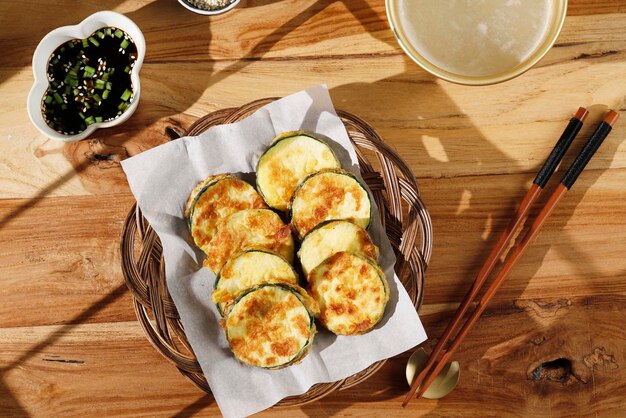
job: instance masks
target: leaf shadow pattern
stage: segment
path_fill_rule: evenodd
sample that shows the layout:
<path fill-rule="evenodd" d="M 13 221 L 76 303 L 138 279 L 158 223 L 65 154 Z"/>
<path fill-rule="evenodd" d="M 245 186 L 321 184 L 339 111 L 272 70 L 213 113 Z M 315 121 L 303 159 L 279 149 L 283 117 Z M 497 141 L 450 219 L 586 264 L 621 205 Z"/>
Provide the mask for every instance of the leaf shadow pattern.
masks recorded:
<path fill-rule="evenodd" d="M 593 375 L 595 366 L 582 361 L 597 347 L 592 340 L 601 346 L 611 346 L 606 335 L 594 335 L 588 326 L 596 320 L 583 305 L 592 304 L 599 308 L 598 295 L 605 293 L 607 266 L 590 245 L 602 235 L 594 237 L 591 242 L 583 241 L 576 229 L 568 228 L 569 223 L 583 218 L 576 213 L 578 206 L 589 206 L 589 200 L 584 198 L 609 170 L 619 146 L 626 136 L 626 128 L 619 122 L 593 157 L 593 166 L 583 171 L 576 183 L 564 197 L 542 231 L 523 257 L 523 267 L 514 268 L 506 281 L 485 314 L 489 316 L 495 316 L 512 311 L 522 311 L 527 318 L 511 338 L 519 338 L 519 344 L 500 356 L 491 356 L 489 347 L 481 347 L 479 361 L 485 361 L 483 366 L 491 370 L 497 370 L 516 361 L 526 361 L 526 368 L 517 371 L 522 373 L 523 378 L 518 380 L 526 393 L 541 396 L 558 391 L 565 382 L 586 385 L 590 380 L 580 376 Z M 529 217 L 534 218 L 545 203 L 597 125 L 615 103 L 607 105 L 594 105 L 589 108 L 590 114 L 586 128 L 577 138 Z M 544 293 L 539 296 L 525 296 L 526 291 L 548 277 L 541 277 L 541 268 L 556 258 L 569 267 L 568 279 L 583 283 L 581 288 L 571 285 L 571 293 L 561 297 Z M 537 364 L 553 365 L 560 374 L 559 379 L 534 375 L 526 379 L 527 370 L 534 369 Z M 594 398 L 599 395 L 593 390 L 578 397 L 580 413 L 587 414 L 594 410 Z M 612 201 L 607 201 L 606 214 L 587 214 L 587 216 L 605 216 L 609 220 Z M 586 344 L 579 344 L 585 334 L 589 334 Z M 615 271 L 615 278 L 623 276 L 623 272 Z M 507 381 L 507 372 L 498 378 Z M 560 364 L 557 359 L 569 367 L 556 367 Z M 576 322 L 571 321 L 572 315 L 576 315 Z M 536 294 L 537 290 L 530 290 L 531 295 Z M 557 315 L 560 308 L 565 310 Z"/>
<path fill-rule="evenodd" d="M 395 121 L 410 122 L 407 131 L 419 135 L 403 137 L 403 141 L 411 141 L 411 148 L 417 154 L 432 157 L 424 163 L 435 173 L 445 173 L 448 165 L 461 164 L 468 170 L 467 156 L 472 154 L 472 150 L 480 150 L 474 161 L 477 169 L 482 163 L 481 159 L 486 158 L 503 161 L 509 171 L 515 173 L 528 170 L 490 143 L 439 85 L 437 81 L 423 74 L 408 58 L 404 56 L 405 70 L 400 74 L 370 83 L 352 83 L 331 88 L 331 94 L 336 103 L 369 121 L 377 119 L 377 115 L 388 114 L 385 110 L 392 102 L 396 113 Z M 493 200 L 493 190 L 483 189 L 481 182 L 468 182 L 459 195 L 446 197 L 450 207 L 457 206 L 456 218 L 482 219 L 484 231 L 492 231 L 479 240 L 484 248 L 474 264 L 477 270 L 508 220 L 502 218 L 502 225 L 490 225 L 496 213 L 487 213 L 480 207 L 482 202 Z M 593 170 L 587 170 L 559 209 L 558 214 L 550 222 L 556 238 L 569 234 L 563 229 L 573 216 L 587 189 L 595 184 L 611 165 L 611 160 L 624 136 L 624 129 L 618 126 L 599 152 L 603 156 L 599 164 L 596 157 Z M 524 260 L 524 276 L 517 276 L 503 285 L 497 297 L 500 303 L 515 305 L 541 267 L 552 245 L 544 245 L 530 249 Z M 602 272 L 601 262 L 590 257 L 581 243 L 574 243 L 565 249 L 561 246 L 556 247 L 562 258 L 572 260 L 571 264 L 583 277 L 593 271 Z M 437 128 L 443 117 L 455 120 L 450 125 L 454 127 L 444 137 L 438 138 L 445 158 L 441 159 L 430 155 L 424 134 L 420 143 L 419 136 Z M 551 183 L 558 182 L 588 137 L 581 134 Z M 502 212 L 511 214 L 524 193 L 524 181 L 518 191 L 509 196 L 502 195 L 500 206 L 508 208 Z M 471 283 L 461 279 L 455 289 L 445 295 L 437 295 L 438 300 L 459 301 Z M 437 316 L 429 320 L 434 337 L 441 332 L 451 316 L 447 317 Z M 594 125 L 602 118 L 607 107 L 603 105 L 593 105 L 588 125 Z M 429 119 L 431 99 L 436 96 L 438 106 L 436 119 Z M 432 213 L 435 232 L 447 219 Z M 389 397 L 404 395 L 406 388 L 400 387 L 398 392 L 390 392 Z M 365 19 L 375 19 L 375 13 L 371 8 L 368 18 L 361 11 L 360 16 Z M 374 31 L 371 35 L 386 43 L 387 38 Z M 536 165 L 527 176 L 530 182 L 540 165 Z M 545 202 L 552 190 L 548 188 L 538 206 Z M 475 204 L 464 202 L 466 193 Z M 427 279 L 426 283 L 425 300 L 429 299 Z M 593 294 L 593 283 L 589 282 L 589 292 Z M 463 275 L 469 279 L 475 272 Z M 515 176 L 516 182 L 522 179 L 521 175 Z M 428 205 L 428 194 L 423 197 Z M 382 120 L 381 124 L 390 124 Z M 457 145 L 462 140 L 462 146 Z"/>
<path fill-rule="evenodd" d="M 9 416 L 30 416 L 25 409 L 19 402 L 12 393 L 5 380 L 5 375 L 12 370 L 21 366 L 41 352 L 72 332 L 76 327 L 104 309 L 127 292 L 126 284 L 122 284 L 88 308 L 72 318 L 64 325 L 60 327 L 43 340 L 33 346 L 12 362 L 0 369 L 0 412 Z"/>

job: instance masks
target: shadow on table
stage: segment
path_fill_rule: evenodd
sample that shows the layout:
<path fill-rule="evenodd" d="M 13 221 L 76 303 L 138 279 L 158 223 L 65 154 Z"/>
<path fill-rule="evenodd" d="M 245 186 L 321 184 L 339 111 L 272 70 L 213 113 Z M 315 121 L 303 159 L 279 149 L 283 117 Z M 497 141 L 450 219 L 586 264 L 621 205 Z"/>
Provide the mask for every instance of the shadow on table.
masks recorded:
<path fill-rule="evenodd" d="M 593 187 L 604 173 L 609 169 L 620 144 L 626 136 L 626 129 L 623 123 L 618 123 L 612 131 L 611 135 L 605 140 L 593 159 L 593 169 L 587 169 L 583 171 L 576 183 L 563 199 L 556 210 L 555 215 L 548 221 L 550 229 L 553 229 L 555 234 L 565 236 L 569 233 L 564 229 L 572 217 L 577 207 L 589 189 Z M 537 216 L 538 211 L 547 201 L 549 197 L 588 139 L 590 135 L 611 107 L 598 104 L 588 108 L 590 113 L 585 127 L 575 140 L 559 168 L 537 202 L 536 207 L 531 213 L 531 217 Z M 589 276 L 589 267 L 598 272 L 602 271 L 602 260 L 595 259 L 590 257 L 584 246 L 570 241 L 563 254 L 564 247 L 554 246 L 560 253 L 558 254 L 564 259 L 571 260 L 571 266 L 578 270 L 576 274 L 580 276 Z M 537 273 L 548 253 L 554 245 L 549 244 L 544 246 L 531 246 L 527 251 L 525 258 L 535 260 L 535 264 L 528 268 L 530 279 Z M 513 299 L 517 299 L 520 295 L 511 295 Z"/>
<path fill-rule="evenodd" d="M 596 365 L 587 363 L 585 358 L 593 353 L 592 338 L 593 332 L 588 325 L 594 321 L 589 315 L 578 323 L 573 323 L 567 315 L 551 321 L 541 317 L 548 314 L 551 309 L 567 308 L 571 304 L 585 304 L 594 302 L 580 301 L 581 291 L 575 291 L 572 297 L 557 297 L 547 294 L 537 298 L 524 298 L 523 294 L 529 283 L 537 275 L 549 253 L 556 252 L 551 258 L 557 257 L 567 261 L 573 271 L 567 275 L 586 279 L 584 297 L 593 297 L 604 291 L 595 289 L 594 279 L 601 277 L 606 270 L 606 262 L 589 254 L 589 243 L 568 238 L 569 232 L 566 227 L 589 190 L 594 187 L 610 167 L 619 146 L 626 136 L 626 129 L 623 123 L 618 123 L 593 158 L 593 168 L 583 171 L 576 183 L 563 199 L 552 218 L 547 221 L 547 230 L 540 233 L 536 241 L 543 241 L 542 245 L 531 245 L 524 257 L 524 277 L 515 274 L 515 269 L 511 272 L 509 287 L 505 282 L 496 297 L 500 306 L 522 309 L 528 317 L 527 321 L 519 320 L 520 326 L 513 337 L 527 335 L 525 341 L 514 347 L 503 357 L 490 358 L 487 346 L 480 357 L 488 362 L 484 367 L 490 370 L 502 369 L 503 363 L 512 362 L 518 356 L 529 359 L 523 378 L 529 381 L 529 393 L 543 395 L 561 392 L 564 384 L 586 385 L 593 377 Z M 530 216 L 534 217 L 545 203 L 597 125 L 615 104 L 591 106 L 586 128 L 577 138 L 548 186 L 540 198 Z M 587 393 L 589 403 L 598 396 L 595 390 Z M 534 305 L 546 312 L 539 313 L 528 307 Z M 506 376 L 508 370 L 500 377 L 505 381 L 511 381 Z M 580 410 L 580 414 L 590 414 L 590 410 Z M 504 335 L 501 344 L 507 344 Z M 513 377 L 519 378 L 519 370 Z M 585 216 L 595 216 L 591 212 Z M 550 232 L 549 238 L 544 237 Z M 494 308 L 496 314 L 499 308 Z"/>
<path fill-rule="evenodd" d="M 362 116 L 384 114 L 389 103 L 394 103 L 398 120 L 427 122 L 421 115 L 429 113 L 429 98 L 437 95 L 438 110 L 457 118 L 466 118 L 454 102 L 441 89 L 432 87 L 429 82 L 409 83 L 417 78 L 420 70 L 405 58 L 405 71 L 401 74 L 371 83 L 359 83 L 340 86 L 331 90 L 334 101 L 350 111 Z M 496 314 L 500 311 L 516 308 L 530 282 L 544 263 L 546 255 L 555 249 L 562 259 L 569 260 L 576 276 L 592 278 L 603 271 L 604 262 L 590 256 L 585 243 L 570 240 L 571 244 L 567 246 L 552 244 L 531 247 L 523 258 L 524 275 L 515 274 L 515 269 L 497 294 L 487 314 Z M 525 192 L 525 184 L 520 184 L 519 191 L 510 196 L 504 196 L 499 210 L 505 217 L 489 226 L 492 213 L 486 213 L 474 204 L 493 200 L 493 190 L 484 190 L 480 187 L 483 183 L 472 182 L 467 184 L 462 193 L 448 200 L 458 208 L 456 217 L 470 219 L 481 219 L 484 225 L 480 230 L 490 231 L 485 238 L 476 237 L 482 248 L 471 271 L 459 273 L 459 277 L 473 278 L 508 221 Z M 565 228 L 589 188 L 593 187 L 610 166 L 618 147 L 626 135 L 623 122 L 618 124 L 598 152 L 593 162 L 594 169 L 584 171 L 577 183 L 567 195 L 557 210 L 556 216 L 549 221 L 551 233 L 550 241 L 562 243 L 569 233 Z M 488 142 L 472 124 L 463 122 L 463 137 L 441 142 L 446 161 L 435 158 L 428 160 L 427 164 L 433 173 L 442 173 L 445 165 L 466 161 L 468 153 L 479 152 L 476 156 L 476 164 L 480 166 L 480 158 L 487 158 L 505 162 L 510 172 L 520 172 L 523 168 Z M 547 199 L 608 109 L 606 105 L 594 105 L 589 108 L 590 112 L 586 127 L 573 144 L 562 164 L 531 214 L 531 220 Z M 549 353 L 532 345 L 519 348 L 531 353 L 527 366 L 559 358 L 559 351 Z M 431 337 L 429 344 L 434 343 L 452 317 L 452 311 L 438 316 L 428 330 Z M 581 352 L 580 359 L 566 359 L 562 367 L 563 379 L 568 379 L 583 362 L 582 358 L 585 353 Z M 504 387 L 515 379 L 525 381 L 526 375 L 519 376 L 519 370 L 512 370 L 507 377 L 493 376 Z M 413 141 L 411 149 L 423 156 L 429 155 L 428 150 L 418 138 L 403 138 L 404 141 Z M 465 280 L 454 295 L 450 295 L 449 302 L 460 302 L 461 298 L 469 288 L 471 281 Z M 526 330 L 530 328 L 541 332 L 541 324 L 535 323 L 535 318 L 530 311 L 527 316 L 530 321 L 519 320 Z M 523 334 L 522 330 L 508 331 L 502 330 L 502 345 L 512 338 Z M 559 390 L 560 381 L 544 381 L 544 390 Z M 447 221 L 432 212 L 435 235 L 439 224 Z M 470 205 L 462 206 L 463 195 L 466 191 L 471 198 Z M 539 168 L 537 164 L 526 177 L 530 182 Z M 589 280 L 587 294 L 595 294 L 593 281 Z M 428 272 L 424 300 L 429 298 Z M 441 400 L 435 408 L 445 406 L 447 401 Z M 609 107 L 619 106 L 623 107 L 623 103 L 609 103 Z M 550 326 L 551 331 L 559 328 L 559 323 Z M 418 130 L 427 131 L 429 127 L 419 127 Z M 485 357 L 486 347 L 479 359 Z M 405 391 L 389 395 L 399 396 Z M 510 362 L 511 358 L 497 360 Z M 457 146 L 462 139 L 463 147 Z M 424 199 L 428 205 L 428 195 Z M 545 295 L 545 299 L 550 299 L 550 295 Z"/>
<path fill-rule="evenodd" d="M 331 93 L 335 103 L 367 120 L 367 115 L 384 114 L 386 105 L 392 101 L 397 112 L 397 120 L 427 122 L 419 116 L 429 113 L 427 98 L 437 94 L 438 110 L 457 118 L 466 118 L 451 99 L 446 99 L 445 92 L 426 83 L 409 83 L 421 71 L 406 59 L 405 71 L 401 74 L 371 83 L 350 84 L 332 88 Z M 466 245 L 480 245 L 481 249 L 472 269 L 458 275 L 465 278 L 455 292 L 445 297 L 448 303 L 460 302 L 485 259 L 525 192 L 525 185 L 521 183 L 518 191 L 508 196 L 503 195 L 498 214 L 487 213 L 480 209 L 480 203 L 493 201 L 493 190 L 483 190 L 480 182 L 469 182 L 461 194 L 446 197 L 451 206 L 456 204 L 458 219 L 480 219 L 484 226 L 476 231 L 474 239 Z M 530 282 L 540 269 L 547 255 L 556 248 L 559 258 L 569 260 L 576 276 L 592 278 L 603 271 L 603 261 L 591 257 L 585 243 L 571 241 L 569 246 L 551 244 L 531 247 L 523 259 L 524 275 L 512 273 L 502 286 L 486 314 L 495 315 L 509 309 L 518 309 L 518 304 Z M 569 233 L 565 228 L 588 189 L 596 183 L 610 166 L 613 157 L 626 134 L 621 122 L 598 152 L 591 170 L 586 170 L 560 205 L 554 218 L 549 221 L 551 242 L 563 242 Z M 463 121 L 463 138 L 454 138 L 456 142 L 440 140 L 446 159 L 445 163 L 434 157 L 426 163 L 433 173 L 442 173 L 445 165 L 468 160 L 466 155 L 480 151 L 480 155 L 476 155 L 476 165 L 482 157 L 507 162 L 511 172 L 520 172 L 523 168 L 488 142 L 477 129 L 473 128 L 470 121 Z M 562 364 L 549 362 L 566 356 L 557 349 L 549 353 L 549 347 L 537 347 L 533 344 L 516 348 L 531 358 L 523 363 L 523 367 L 533 368 L 537 363 L 548 362 L 548 367 L 556 367 L 561 379 L 577 378 L 577 367 L 590 367 L 583 364 L 584 352 L 580 352 L 580 358 L 565 358 Z M 589 134 L 606 113 L 607 106 L 596 105 L 590 108 L 591 114 L 588 119 L 586 133 L 579 136 L 536 206 L 542 206 L 588 138 Z M 511 370 L 510 365 L 521 363 L 512 351 L 510 356 L 494 360 L 500 364 L 483 365 L 480 369 L 495 370 L 506 366 L 506 375 L 491 377 L 504 388 L 512 382 L 523 384 L 527 378 L 525 368 Z M 453 315 L 452 311 L 428 318 L 427 330 L 430 337 L 428 344 L 434 344 Z M 541 333 L 543 326 L 536 322 L 532 312 L 527 312 L 528 320 L 517 319 L 524 330 L 502 330 L 502 345 L 530 329 Z M 539 382 L 544 392 L 561 391 L 561 380 L 548 380 Z M 423 156 L 429 155 L 428 150 L 418 138 L 403 138 L 404 141 L 413 141 L 411 149 Z M 448 220 L 431 212 L 436 237 L 438 227 Z M 429 281 L 434 277 L 426 273 L 425 304 L 429 298 Z M 451 405 L 443 399 L 434 405 L 433 411 Z M 489 227 L 492 215 L 507 214 Z M 405 388 L 398 392 L 390 392 L 388 397 L 393 398 L 405 394 Z M 593 281 L 589 279 L 587 294 L 595 294 Z M 471 197 L 470 205 L 463 205 L 463 192 Z M 489 347 L 484 346 L 476 360 L 484 358 Z M 349 406 L 341 404 L 328 412 L 335 413 Z M 528 182 L 533 179 L 538 166 L 527 175 Z M 559 323 L 550 325 L 550 331 L 558 330 Z M 480 237 L 481 231 L 490 231 L 485 238 Z M 536 208 L 532 213 L 531 219 L 539 212 Z M 519 401 L 524 403 L 524 396 L 520 395 Z M 448 401 L 454 402 L 454 393 Z M 428 131 L 426 126 L 417 130 Z M 427 206 L 429 196 L 424 195 Z M 550 295 L 544 295 L 545 299 L 550 300 Z M 457 146 L 462 139 L 463 147 Z M 476 399 L 483 395 L 476 393 Z M 469 365 L 461 365 L 466 370 Z M 480 320 L 476 327 L 482 326 Z M 466 374 L 464 380 L 472 375 Z"/>
<path fill-rule="evenodd" d="M 335 1 L 329 0 L 317 2 L 286 22 L 262 39 L 242 58 L 218 72 L 213 72 L 213 61 L 207 60 L 204 73 L 194 75 L 195 88 L 185 93 L 184 100 L 174 103 L 162 102 L 158 112 L 140 106 L 130 119 L 120 126 L 95 131 L 87 140 L 65 144 L 62 152 L 73 168 L 58 179 L 45 187 L 36 195 L 0 221 L 0 229 L 12 219 L 21 215 L 36 204 L 40 199 L 49 195 L 77 175 L 88 192 L 99 193 L 104 189 L 109 191 L 126 184 L 125 177 L 119 165 L 120 161 L 130 156 L 168 141 L 167 135 L 142 135 L 146 128 L 165 120 L 169 124 L 175 125 L 180 124 L 173 117 L 182 114 L 196 102 L 208 87 L 219 82 L 243 69 L 272 49 L 273 46 L 324 8 Z M 183 10 L 174 0 L 157 0 L 127 15 L 143 29 L 148 47 L 145 62 L 150 63 L 150 45 L 158 44 L 158 40 L 168 36 L 162 32 L 172 31 L 172 38 L 176 32 L 193 23 L 206 27 L 204 39 L 207 51 L 212 38 L 209 18 Z M 142 100 L 159 103 L 159 99 L 150 98 L 149 80 L 154 79 L 163 81 L 172 76 L 167 64 L 151 66 L 151 79 L 143 78 Z M 258 1 L 243 1 L 241 7 L 258 7 L 280 0 L 260 0 Z M 154 16 L 161 20 L 163 30 L 144 30 L 154 25 Z M 41 157 L 57 151 L 41 151 Z M 128 132 L 130 126 L 136 127 L 132 131 Z M 92 12 L 87 10 L 86 15 Z M 140 120 L 141 126 L 137 126 Z"/>
<path fill-rule="evenodd" d="M 0 412 L 9 416 L 30 416 L 13 395 L 6 382 L 6 375 L 12 370 L 19 367 L 23 367 L 25 363 L 70 333 L 78 325 L 84 322 L 107 307 L 112 303 L 123 295 L 127 290 L 126 285 L 122 284 L 85 310 L 68 321 L 66 325 L 61 326 L 48 337 L 38 343 L 23 354 L 11 363 L 0 369 Z"/>
<path fill-rule="evenodd" d="M 212 62 L 207 60 L 205 73 L 196 75 L 197 90 L 190 90 L 182 102 L 172 104 L 168 102 L 164 103 L 157 112 L 147 112 L 141 105 L 128 121 L 116 127 L 98 130 L 86 140 L 60 145 L 63 149 L 50 151 L 36 150 L 35 155 L 40 158 L 48 154 L 63 153 L 73 168 L 41 189 L 37 194 L 0 220 L 0 229 L 14 218 L 22 215 L 39 202 L 43 198 L 52 194 L 78 174 L 87 191 L 99 193 L 102 189 L 110 191 L 114 184 L 127 184 L 118 162 L 146 147 L 150 148 L 166 141 L 166 137 L 149 138 L 146 144 L 132 145 L 134 134 L 129 135 L 125 130 L 141 121 L 141 128 L 150 126 L 160 119 L 179 114 L 194 104 L 201 95 L 208 83 L 212 70 Z M 166 0 L 156 0 L 132 12 L 125 14 L 143 29 L 147 47 L 145 62 L 149 64 L 151 57 L 151 45 L 159 45 L 158 41 L 164 37 L 173 36 L 186 25 L 192 24 L 204 29 L 204 35 L 200 39 L 205 41 L 207 51 L 211 40 L 210 22 L 206 17 L 186 11 L 176 1 Z M 60 25 L 77 23 L 82 18 L 103 9 L 103 5 L 97 2 L 81 4 L 82 15 L 78 17 L 69 13 L 60 17 L 63 21 L 47 22 L 47 27 L 37 29 L 46 32 Z M 36 31 L 19 34 L 26 45 L 32 45 L 32 51 L 43 35 Z M 150 79 L 144 78 L 145 71 L 142 69 L 142 100 L 150 100 Z M 58 6 L 54 3 L 40 4 L 38 12 L 44 15 L 53 15 Z M 167 64 L 154 66 L 154 78 L 166 80 L 169 72 L 159 75 L 159 72 L 168 69 Z M 106 7 L 113 9 L 120 1 L 106 3 Z M 29 18 L 21 14 L 13 17 L 18 20 Z"/>
<path fill-rule="evenodd" d="M 186 418 L 193 417 L 204 409 L 214 404 L 214 400 L 212 396 L 208 395 L 204 395 L 178 412 L 171 417 L 174 418 Z"/>

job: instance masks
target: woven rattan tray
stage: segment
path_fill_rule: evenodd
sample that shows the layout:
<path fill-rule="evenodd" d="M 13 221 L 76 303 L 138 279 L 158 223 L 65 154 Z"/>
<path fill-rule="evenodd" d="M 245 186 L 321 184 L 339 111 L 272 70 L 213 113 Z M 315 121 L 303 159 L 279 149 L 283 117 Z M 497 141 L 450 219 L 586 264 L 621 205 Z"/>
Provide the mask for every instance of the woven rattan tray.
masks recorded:
<path fill-rule="evenodd" d="M 396 153 L 384 143 L 373 128 L 357 117 L 342 111 L 337 111 L 339 116 L 345 125 L 356 150 L 363 178 L 371 190 L 380 211 L 382 222 L 397 257 L 395 271 L 405 287 L 416 309 L 420 308 L 423 294 L 423 276 L 431 255 L 432 243 L 432 229 L 430 217 L 421 199 L 416 180 L 408 167 Z M 128 287 L 133 294 L 135 311 L 148 339 L 157 350 L 177 367 L 183 375 L 205 392 L 210 393 L 210 389 L 186 337 L 175 306 L 166 286 L 161 244 L 159 238 L 142 215 L 136 204 L 129 213 L 123 228 L 121 243 L 122 270 Z M 304 394 L 283 399 L 277 406 L 298 406 L 317 400 L 337 390 L 354 386 L 371 376 L 384 364 L 383 360 L 348 378 L 337 382 L 317 384 Z M 214 112 L 198 120 L 185 133 L 170 129 L 170 136 L 197 135 L 214 125 L 235 122 L 244 118 L 262 106 L 274 100 L 270 98 L 256 101 L 238 108 L 225 109 Z M 375 170 L 373 163 L 378 165 L 379 172 Z"/>

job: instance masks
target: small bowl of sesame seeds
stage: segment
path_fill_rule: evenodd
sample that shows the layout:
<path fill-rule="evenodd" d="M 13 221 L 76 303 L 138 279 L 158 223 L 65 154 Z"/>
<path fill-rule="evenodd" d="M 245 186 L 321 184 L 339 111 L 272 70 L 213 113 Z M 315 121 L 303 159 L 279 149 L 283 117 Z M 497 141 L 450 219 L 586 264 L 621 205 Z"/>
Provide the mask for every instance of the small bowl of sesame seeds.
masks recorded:
<path fill-rule="evenodd" d="M 52 139 L 67 142 L 77 141 L 86 138 L 97 129 L 115 126 L 127 120 L 137 108 L 140 95 L 139 73 L 145 54 L 145 40 L 138 26 L 124 15 L 110 11 L 102 11 L 88 17 L 77 25 L 58 28 L 52 31 L 41 40 L 33 56 L 33 72 L 35 80 L 28 97 L 27 109 L 31 120 L 41 133 Z"/>
<path fill-rule="evenodd" d="M 179 3 L 189 10 L 194 12 L 198 14 L 207 15 L 214 15 L 218 14 L 223 13 L 232 9 L 238 4 L 240 0 L 178 0 Z"/>

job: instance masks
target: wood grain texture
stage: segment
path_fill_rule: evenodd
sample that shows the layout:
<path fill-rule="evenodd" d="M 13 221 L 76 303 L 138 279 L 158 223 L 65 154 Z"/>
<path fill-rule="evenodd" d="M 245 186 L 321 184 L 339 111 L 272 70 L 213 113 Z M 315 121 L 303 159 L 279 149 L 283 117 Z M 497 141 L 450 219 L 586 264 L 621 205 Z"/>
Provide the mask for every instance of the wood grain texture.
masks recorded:
<path fill-rule="evenodd" d="M 608 106 L 626 116 L 626 2 L 602 0 L 572 0 L 559 42 L 536 67 L 517 79 L 495 86 L 472 88 L 441 82 L 422 71 L 402 53 L 389 29 L 382 0 L 245 0 L 232 12 L 212 18 L 194 15 L 170 0 L 22 2 L 4 0 L 0 8 L 0 228 L 0 416 L 215 416 L 219 408 L 188 382 L 150 346 L 137 323 L 120 271 L 118 245 L 122 222 L 133 201 L 119 161 L 168 141 L 167 126 L 188 127 L 195 118 L 214 110 L 238 105 L 263 97 L 284 95 L 320 83 L 328 84 L 335 105 L 368 120 L 407 162 L 417 177 L 434 224 L 434 252 L 427 275 L 421 315 L 433 346 L 514 208 L 573 111 L 582 104 L 592 111 L 575 150 Z M 459 351 L 462 373 L 458 388 L 444 400 L 412 402 L 406 410 L 399 406 L 407 387 L 403 375 L 408 352 L 388 362 L 379 373 L 364 383 L 302 408 L 266 411 L 259 416 L 471 416 L 587 416 L 620 417 L 626 415 L 626 340 L 622 324 L 626 301 L 626 122 L 621 121 L 551 218 Z M 135 115 L 120 127 L 98 131 L 87 141 L 63 145 L 43 138 L 30 124 L 24 107 L 32 81 L 30 61 L 38 41 L 52 28 L 77 22 L 102 8 L 127 13 L 145 32 L 148 48 L 142 75 L 142 101 Z"/>
<path fill-rule="evenodd" d="M 0 234 L 5 245 L 2 252 L 2 287 L 0 291 L 0 328 L 73 323 L 129 321 L 135 317 L 130 307 L 132 302 L 123 280 L 120 263 L 119 240 L 125 215 L 134 202 L 132 195 L 109 195 L 100 197 L 44 198 L 31 201 L 6 199 L 0 201 Z M 34 299 L 38 303 L 33 307 Z"/>
<path fill-rule="evenodd" d="M 623 365 L 625 341 L 622 327 L 612 319 L 626 308 L 626 296 L 616 296 L 611 298 L 521 299 L 509 306 L 488 310 L 475 332 L 468 337 L 458 355 L 463 367 L 462 378 L 457 389 L 444 399 L 437 401 L 427 400 L 411 403 L 406 410 L 399 406 L 407 385 L 403 378 L 407 355 L 390 360 L 377 375 L 356 387 L 330 395 L 322 401 L 298 408 L 265 411 L 257 416 L 271 416 L 320 417 L 340 415 L 357 416 L 409 416 L 474 417 L 522 415 L 582 415 L 616 416 L 623 407 L 623 392 L 626 388 L 626 373 Z M 135 321 L 0 329 L 0 339 L 6 342 L 0 355 L 0 369 L 2 373 L 0 416 L 92 416 L 96 404 L 99 416 L 190 416 L 191 412 L 208 417 L 219 413 L 211 398 L 205 398 L 152 349 Z M 426 315 L 425 320 L 434 332 L 442 332 L 441 327 L 435 326 L 436 316 Z M 441 316 L 452 314 L 444 311 Z"/>
<path fill-rule="evenodd" d="M 348 50 L 343 51 L 346 56 L 312 57 L 287 60 L 243 60 L 239 61 L 147 63 L 141 71 L 143 91 L 141 105 L 135 115 L 122 126 L 94 134 L 92 138 L 109 147 L 118 147 L 116 159 L 124 158 L 167 141 L 163 128 L 170 124 L 190 124 L 193 118 L 221 108 L 236 106 L 267 95 L 283 95 L 323 82 L 328 84 L 336 106 L 358 115 L 376 127 L 413 168 L 418 178 L 532 172 L 541 164 L 567 120 L 578 105 L 597 106 L 596 115 L 605 107 L 626 108 L 621 87 L 626 69 L 626 36 L 616 36 L 607 50 L 605 32 L 594 33 L 584 19 L 580 18 L 580 28 L 568 19 L 563 36 L 572 41 L 552 50 L 536 69 L 515 80 L 499 85 L 472 89 L 438 81 L 425 73 L 402 54 L 378 56 L 348 55 Z M 81 167 L 88 174 L 66 179 L 46 194 L 53 195 L 72 195 L 123 191 L 126 186 L 119 165 L 85 159 L 97 152 L 82 144 L 80 153 L 51 141 L 44 141 L 27 119 L 23 106 L 25 95 L 33 81 L 29 68 L 0 68 L 0 78 L 11 78 L 11 84 L 0 84 L 0 102 L 7 118 L 13 124 L 0 126 L 1 155 L 13 157 L 0 159 L 0 197 L 31 197 L 47 186 L 50 178 L 59 179 Z M 105 167 L 110 187 L 90 187 L 79 180 L 103 171 L 90 169 L 96 166 Z M 594 17 L 596 26 L 621 34 L 618 17 L 603 15 Z M 282 72 L 290 76 L 273 85 L 271 94 L 260 80 L 273 79 Z M 332 51 L 341 51 L 352 41 L 338 37 Z M 576 28 L 588 41 L 575 41 Z M 591 161 L 591 167 L 601 165 L 603 156 Z M 621 128 L 613 136 L 623 139 L 626 131 Z M 623 159 L 613 159 L 614 166 L 624 166 Z M 571 89 L 574 83 L 580 83 L 585 88 Z M 618 152 L 626 151 L 626 143 L 621 143 Z M 477 150 L 474 154 L 465 152 L 466 147 Z M 394 103 L 391 113 L 387 103 Z"/>
<path fill-rule="evenodd" d="M 114 159 L 125 158 L 169 140 L 163 131 L 169 124 L 188 125 L 193 118 L 221 108 L 236 106 L 269 94 L 259 79 L 284 71 L 294 75 L 273 88 L 277 95 L 284 95 L 324 81 L 328 83 L 336 106 L 361 116 L 376 128 L 410 165 L 418 178 L 532 172 L 541 164 L 576 107 L 572 103 L 593 107 L 595 118 L 607 107 L 621 108 L 623 99 L 618 92 L 622 74 L 626 73 L 626 61 L 620 56 L 593 58 L 598 68 L 571 59 L 557 72 L 545 67 L 538 68 L 521 78 L 499 86 L 471 89 L 435 81 L 401 56 L 350 59 L 352 66 L 346 67 L 344 59 L 312 60 L 217 63 L 212 76 L 201 64 L 185 63 L 146 65 L 142 71 L 142 104 L 130 120 L 122 126 L 94 133 L 91 140 L 119 149 L 102 155 L 118 154 Z M 89 187 L 81 182 L 83 175 L 68 179 L 49 192 L 53 195 L 99 194 L 125 190 L 125 181 L 118 164 L 88 158 L 99 150 L 84 144 L 68 146 L 42 139 L 30 124 L 20 103 L 20 91 L 27 91 L 31 83 L 29 71 L 25 69 L 17 73 L 11 84 L 21 89 L 3 94 L 8 85 L 0 86 L 0 100 L 7 100 L 6 117 L 16 122 L 0 128 L 0 137 L 7 138 L 0 146 L 5 157 L 0 168 L 0 197 L 31 197 L 46 187 L 51 177 L 58 179 L 80 167 L 96 173 L 105 173 L 113 188 Z M 584 80 L 586 88 L 563 95 L 578 76 Z M 607 157 L 600 155 L 591 161 L 590 169 L 606 164 Z M 206 90 L 193 90 L 191 81 L 205 80 Z M 619 125 L 612 138 L 624 139 L 626 131 Z M 624 159 L 612 158 L 612 167 L 625 167 Z M 621 142 L 616 150 L 620 153 L 626 152 L 626 143 Z M 394 102 L 393 113 L 386 110 L 384 103 Z M 591 131 L 593 124 L 587 124 L 583 133 Z M 185 78 L 170 75 L 181 73 L 189 76 Z M 466 148 L 476 149 L 476 153 L 467 153 Z M 384 78 L 390 72 L 399 74 Z"/>

